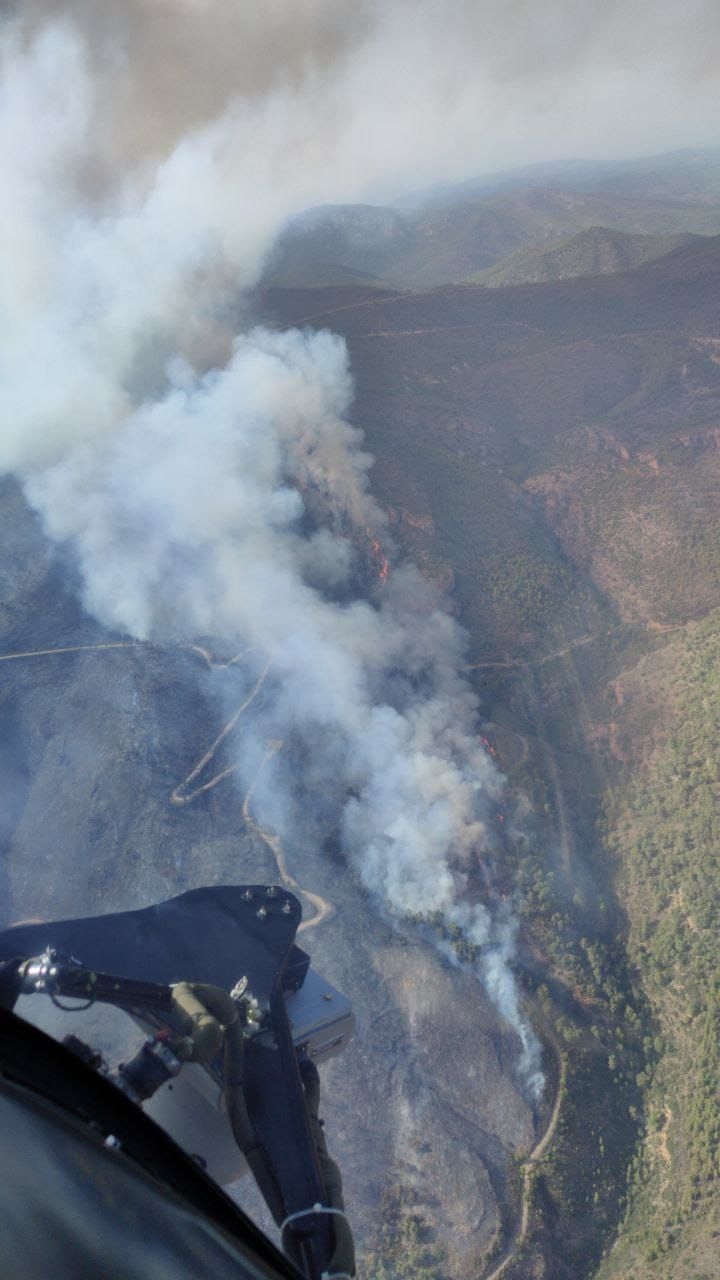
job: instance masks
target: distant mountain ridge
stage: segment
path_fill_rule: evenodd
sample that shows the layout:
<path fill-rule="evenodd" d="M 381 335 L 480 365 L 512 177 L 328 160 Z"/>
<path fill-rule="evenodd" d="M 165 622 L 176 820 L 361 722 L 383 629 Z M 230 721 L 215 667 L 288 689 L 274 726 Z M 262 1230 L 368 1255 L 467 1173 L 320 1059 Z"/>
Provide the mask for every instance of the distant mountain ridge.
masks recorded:
<path fill-rule="evenodd" d="M 625 160 L 595 161 L 582 158 L 540 162 L 514 169 L 488 174 L 453 184 L 446 184 L 408 194 L 393 202 L 394 208 L 414 210 L 453 203 L 473 198 L 485 198 L 522 189 L 543 188 L 596 191 L 628 196 L 633 191 L 644 199 L 661 197 L 696 202 L 706 198 L 712 202 L 720 196 L 720 148 L 686 149 Z"/>
<path fill-rule="evenodd" d="M 666 256 L 678 248 L 705 237 L 697 237 L 689 233 L 666 236 L 628 233 L 611 228 L 597 226 L 584 230 L 569 238 L 547 247 L 533 247 L 517 251 L 496 265 L 476 275 L 475 282 L 495 287 L 517 284 L 548 282 L 576 277 L 622 272 Z"/>
<path fill-rule="evenodd" d="M 631 166 L 541 166 L 542 174 L 524 171 L 499 186 L 489 182 L 477 191 L 467 184 L 417 208 L 364 205 L 328 206 L 308 211 L 290 223 L 279 238 L 267 265 L 263 284 L 297 288 L 365 281 L 379 288 L 422 289 L 448 283 L 481 282 L 495 285 L 623 270 L 676 248 L 682 236 L 720 234 L 720 152 L 684 153 Z M 532 250 L 555 251 L 565 242 L 590 231 L 595 239 L 587 238 L 542 262 L 511 261 L 495 275 L 482 277 L 514 255 Z M 629 237 L 658 237 L 657 245 L 620 239 L 609 240 L 612 232 Z"/>

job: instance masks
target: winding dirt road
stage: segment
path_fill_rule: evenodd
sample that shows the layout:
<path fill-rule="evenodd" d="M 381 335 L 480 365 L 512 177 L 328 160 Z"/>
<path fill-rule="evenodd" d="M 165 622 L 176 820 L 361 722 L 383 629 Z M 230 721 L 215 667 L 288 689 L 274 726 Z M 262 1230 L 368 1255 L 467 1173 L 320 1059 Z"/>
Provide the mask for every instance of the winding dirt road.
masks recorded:
<path fill-rule="evenodd" d="M 278 836 L 260 826 L 252 815 L 250 806 L 253 792 L 262 773 L 269 761 L 284 745 L 280 739 L 268 743 L 268 750 L 246 793 L 242 808 L 243 818 L 248 829 L 267 846 L 273 855 L 280 880 L 284 887 L 304 898 L 313 908 L 312 918 L 302 921 L 297 933 L 316 927 L 332 916 L 334 909 L 331 904 L 320 896 L 302 888 L 288 869 L 282 844 Z M 202 784 L 193 786 L 212 762 L 218 749 L 235 727 L 243 714 L 260 694 L 271 667 L 269 660 L 247 696 L 187 776 L 171 793 L 170 802 L 176 805 L 189 804 L 200 795 L 211 790 L 237 770 L 237 765 L 232 765 L 220 770 Z M 186 647 L 196 652 L 205 660 L 210 668 L 228 668 L 250 654 L 250 650 L 240 652 L 227 662 L 218 662 L 207 649 L 195 644 Z"/>
<path fill-rule="evenodd" d="M 598 633 L 581 637 L 569 643 L 561 649 L 534 659 L 512 659 L 489 661 L 483 661 L 466 665 L 465 671 L 469 671 L 485 669 L 503 669 L 541 665 L 565 656 L 574 650 L 596 640 L 610 635 L 620 628 L 614 628 L 607 632 Z"/>
<path fill-rule="evenodd" d="M 235 772 L 238 765 L 228 766 L 197 787 L 192 786 L 213 760 L 219 747 L 231 732 L 246 709 L 250 706 L 262 689 L 271 664 L 268 662 L 248 695 L 183 781 L 174 788 L 170 796 L 170 802 L 175 805 L 182 805 L 190 803 L 198 796 L 213 789 L 223 780 Z M 198 650 L 211 662 L 210 657 L 205 650 Z M 242 654 L 230 661 L 235 662 Z M 222 665 L 229 666 L 231 662 Z"/>
<path fill-rule="evenodd" d="M 283 849 L 279 838 L 261 827 L 252 816 L 250 809 L 252 793 L 260 776 L 268 761 L 283 745 L 280 741 L 269 744 L 268 751 L 245 796 L 242 811 L 247 826 L 271 850 L 277 866 L 279 878 L 285 887 L 301 896 L 312 906 L 314 915 L 300 924 L 298 933 L 316 927 L 331 917 L 334 912 L 333 905 L 320 896 L 302 888 L 288 870 Z M 203 783 L 193 786 L 212 762 L 220 746 L 233 730 L 243 714 L 260 694 L 272 663 L 268 661 L 248 695 L 181 783 L 174 788 L 169 797 L 171 804 L 178 806 L 189 804 L 200 795 L 211 790 L 236 771 L 237 765 L 232 765 L 220 770 Z M 144 648 L 148 647 L 144 641 L 128 641 L 59 647 L 0 654 L 0 662 L 5 662 L 83 652 Z M 224 669 L 232 666 L 253 651 L 244 649 L 228 661 L 217 661 L 209 650 L 198 644 L 188 644 L 180 647 L 197 653 L 211 669 Z"/>
<path fill-rule="evenodd" d="M 576 649 L 601 639 L 606 639 L 629 626 L 629 623 L 622 623 L 605 631 L 589 634 L 578 638 L 555 651 L 531 659 L 510 658 L 502 660 L 484 661 L 469 664 L 465 667 L 466 671 L 489 669 L 504 669 L 529 667 L 545 664 L 567 655 Z M 652 634 L 665 634 L 685 629 L 688 623 L 661 623 L 651 619 L 636 624 L 638 628 Z"/>
<path fill-rule="evenodd" d="M 298 933 L 315 928 L 334 914 L 334 907 L 320 896 L 302 888 L 288 870 L 282 844 L 278 836 L 261 827 L 253 818 L 250 807 L 253 792 L 262 773 L 270 760 L 284 745 L 280 739 L 268 743 L 268 750 L 246 794 L 242 811 L 246 825 L 271 851 L 275 860 L 280 879 L 285 888 L 301 896 L 313 906 L 314 914 L 310 919 L 302 921 L 298 929 Z"/>
<path fill-rule="evenodd" d="M 272 322 L 270 327 L 285 329 L 290 325 L 295 328 L 308 324 L 315 320 L 319 319 L 324 321 L 343 312 L 366 309 L 373 309 L 379 306 L 387 306 L 411 298 L 421 297 L 426 295 L 406 291 L 392 294 L 388 297 L 380 297 L 376 294 L 364 299 L 313 312 L 289 321 L 284 320 Z"/>
<path fill-rule="evenodd" d="M 558 1079 L 553 1107 L 547 1126 L 522 1167 L 522 1176 L 521 1205 L 519 1218 L 502 1255 L 492 1266 L 492 1270 L 483 1275 L 482 1280 L 499 1280 L 524 1243 L 528 1232 L 530 1208 L 530 1193 L 532 1174 L 548 1148 L 555 1134 L 561 1111 L 566 1071 L 564 1059 L 557 1042 L 552 1037 L 549 1041 L 557 1057 L 559 1068 Z"/>
<path fill-rule="evenodd" d="M 50 648 L 31 651 L 16 652 L 0 655 L 0 662 L 5 662 L 31 658 L 84 652 L 123 649 L 146 648 L 147 644 L 143 641 L 130 641 L 126 642 L 118 642 Z"/>

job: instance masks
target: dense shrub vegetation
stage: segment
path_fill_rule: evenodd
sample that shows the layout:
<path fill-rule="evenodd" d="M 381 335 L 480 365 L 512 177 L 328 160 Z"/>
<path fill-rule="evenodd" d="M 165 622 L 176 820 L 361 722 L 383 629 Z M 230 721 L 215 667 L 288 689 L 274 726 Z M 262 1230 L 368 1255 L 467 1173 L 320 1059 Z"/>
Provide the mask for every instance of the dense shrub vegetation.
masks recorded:
<path fill-rule="evenodd" d="M 689 635 L 674 677 L 678 702 L 672 735 L 651 757 L 645 770 L 614 795 L 608 806 L 607 844 L 617 860 L 629 918 L 629 950 L 648 997 L 657 1029 L 651 1059 L 637 1078 L 645 1097 L 646 1133 L 629 1171 L 628 1206 L 622 1243 L 608 1261 L 602 1276 L 650 1278 L 717 1274 L 717 1235 L 720 1225 L 720 949 L 718 944 L 720 891 L 720 823 L 718 800 L 720 769 L 720 615 L 716 611 Z"/>

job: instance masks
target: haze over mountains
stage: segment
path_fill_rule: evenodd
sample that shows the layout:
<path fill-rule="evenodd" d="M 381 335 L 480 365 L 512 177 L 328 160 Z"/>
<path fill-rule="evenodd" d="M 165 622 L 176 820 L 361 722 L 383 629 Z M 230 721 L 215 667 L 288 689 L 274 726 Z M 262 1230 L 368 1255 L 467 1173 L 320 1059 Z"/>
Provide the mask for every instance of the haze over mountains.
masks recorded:
<path fill-rule="evenodd" d="M 683 152 L 630 165 L 545 165 L 481 183 L 468 183 L 413 199 L 411 207 L 341 206 L 315 209 L 295 219 L 280 238 L 265 273 L 266 284 L 313 286 L 365 282 L 387 287 L 415 289 L 450 283 L 479 282 L 493 284 L 533 282 L 624 269 L 671 251 L 685 234 L 713 235 L 720 233 L 719 152 Z"/>
<path fill-rule="evenodd" d="M 720 253 L 717 154 L 695 152 L 621 167 L 611 174 L 583 166 L 563 170 L 564 184 L 508 179 L 502 191 L 440 193 L 419 209 L 317 209 L 286 231 L 268 267 L 258 312 L 276 323 L 331 327 L 345 336 L 357 385 L 352 419 L 363 428 L 375 461 L 371 479 L 399 543 L 429 577 L 448 586 L 471 639 L 471 666 L 501 766 L 531 800 L 539 831 L 505 860 L 507 887 L 523 885 L 522 958 L 532 1007 L 558 1045 L 566 1074 L 560 1125 L 548 1152 L 532 1172 L 528 1237 L 519 1250 L 511 1208 L 499 1253 L 507 1277 L 665 1277 L 714 1275 L 718 1190 L 718 949 L 716 933 L 720 693 L 716 662 L 720 617 Z M 427 1234 L 414 1262 L 442 1267 L 432 1213 L 407 1196 Z M 400 1276 L 408 1223 L 396 1211 L 384 1243 Z"/>

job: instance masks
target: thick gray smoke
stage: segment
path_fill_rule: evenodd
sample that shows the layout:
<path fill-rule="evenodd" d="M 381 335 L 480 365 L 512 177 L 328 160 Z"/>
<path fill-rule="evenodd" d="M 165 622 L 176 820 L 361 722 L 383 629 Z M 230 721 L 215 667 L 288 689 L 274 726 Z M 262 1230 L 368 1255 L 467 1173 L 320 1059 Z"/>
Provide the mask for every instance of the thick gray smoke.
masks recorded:
<path fill-rule="evenodd" d="M 470 860 L 489 844 L 484 818 L 503 781 L 476 740 L 474 698 L 458 672 L 463 649 L 458 629 L 411 567 L 398 568 L 371 602 L 351 596 L 358 569 L 354 537 L 384 524 L 365 487 L 368 458 L 361 451 L 359 434 L 341 419 L 351 393 L 344 342 L 329 334 L 272 333 L 259 328 L 237 340 L 227 368 L 198 377 L 182 362 L 169 367 L 166 394 L 120 419 L 104 438 L 75 445 L 58 461 L 27 473 L 24 486 L 52 538 L 72 544 L 82 569 L 85 605 L 103 624 L 156 642 L 185 641 L 210 633 L 258 655 L 249 672 L 270 664 L 263 715 L 245 726 L 239 774 L 246 788 L 256 775 L 269 739 L 289 738 L 296 743 L 290 780 L 280 768 L 266 770 L 254 799 L 260 820 L 289 835 L 298 821 L 292 801 L 297 798 L 307 823 L 316 795 L 338 794 L 343 847 L 365 886 L 395 915 L 439 913 L 482 949 L 477 968 L 491 996 L 522 1038 L 522 1072 L 534 1093 L 541 1087 L 537 1044 L 521 1017 L 512 973 L 513 921 L 466 902 Z M 308 533 L 303 518 L 312 509 L 314 530 Z"/>
<path fill-rule="evenodd" d="M 542 1089 L 538 1044 L 522 1018 L 512 971 L 513 919 L 470 901 L 467 878 L 472 858 L 489 845 L 486 820 L 503 781 L 475 739 L 475 699 L 459 672 L 463 638 L 414 570 L 400 567 L 372 592 L 357 589 L 367 529 L 382 536 L 383 518 L 369 495 L 361 435 L 343 420 L 353 394 L 344 344 L 331 334 L 275 333 L 259 327 L 233 340 L 224 368 L 199 373 L 188 360 L 198 333 L 212 327 L 216 302 L 228 285 L 252 284 L 279 223 L 307 200 L 313 177 L 289 153 L 285 173 L 275 177 L 286 121 L 275 100 L 264 100 L 252 118 L 258 141 L 238 103 L 206 128 L 183 139 L 159 167 L 127 175 L 92 206 L 83 197 L 92 160 L 99 92 L 82 38 L 63 22 L 41 27 L 29 42 L 12 30 L 5 41 L 0 100 L 0 162 L 4 178 L 1 377 L 4 405 L 0 468 L 17 473 L 52 538 L 72 546 L 82 570 L 85 605 L 102 623 L 138 638 L 166 644 L 212 634 L 247 650 L 247 677 L 268 666 L 263 713 L 245 730 L 238 771 L 246 788 L 256 775 L 270 737 L 291 742 L 294 778 L 281 763 L 270 763 L 256 794 L 260 820 L 284 832 L 298 799 L 335 795 L 343 849 L 365 887 L 394 915 L 439 913 L 479 947 L 478 974 L 522 1041 L 522 1075 L 535 1095 Z"/>
<path fill-rule="evenodd" d="M 514 165 L 575 155 L 615 158 L 682 146 L 717 146 L 716 71 L 720 45 L 720 9 L 714 0 L 604 0 L 556 0 L 543 6 L 532 0 L 267 0 L 252 5 L 229 0 L 25 0 L 15 0 L 23 33 L 37 31 L 60 11 L 72 14 L 87 34 L 89 64 L 102 83 L 102 109 L 93 120 L 93 156 L 85 175 L 102 184 L 118 167 L 141 156 L 160 158 L 192 128 L 208 125 L 238 95 L 244 102 L 235 159 L 253 167 L 262 148 L 276 165 L 273 179 L 282 186 L 288 169 L 315 184 L 314 202 L 390 193 Z M 284 138 L 273 138 L 272 101 L 282 118 Z M 57 79 L 65 94 L 72 82 Z"/>

